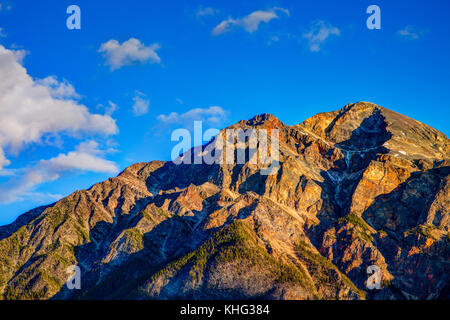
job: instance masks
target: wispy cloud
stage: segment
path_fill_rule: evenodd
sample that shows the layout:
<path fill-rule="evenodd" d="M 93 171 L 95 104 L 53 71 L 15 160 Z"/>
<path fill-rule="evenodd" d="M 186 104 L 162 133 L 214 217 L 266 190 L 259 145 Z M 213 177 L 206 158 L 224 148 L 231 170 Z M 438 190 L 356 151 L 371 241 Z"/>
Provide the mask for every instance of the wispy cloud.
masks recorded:
<path fill-rule="evenodd" d="M 309 30 L 302 35 L 302 37 L 308 40 L 308 46 L 311 52 L 317 52 L 321 50 L 321 47 L 326 40 L 331 36 L 340 36 L 340 31 L 338 28 L 323 20 L 317 20 L 312 23 Z"/>
<path fill-rule="evenodd" d="M 161 63 L 161 60 L 156 51 L 160 49 L 160 45 L 156 43 L 148 46 L 144 45 L 139 39 L 131 38 L 121 44 L 116 39 L 112 39 L 102 44 L 98 52 L 101 52 L 106 61 L 106 65 L 109 65 L 112 71 L 119 69 L 124 66 L 128 66 L 140 63 L 152 62 L 153 63 Z"/>
<path fill-rule="evenodd" d="M 0 11 L 8 11 L 12 9 L 11 5 L 9 4 L 3 3 L 5 2 L 0 2 Z"/>
<path fill-rule="evenodd" d="M 204 7 L 200 6 L 196 12 L 196 14 L 195 12 L 196 17 L 213 16 L 219 13 L 219 10 L 212 7 Z"/>
<path fill-rule="evenodd" d="M 280 41 L 280 40 L 279 36 L 273 36 L 268 40 L 268 44 L 272 44 L 271 43 Z"/>
<path fill-rule="evenodd" d="M 5 34 L 4 28 L 1 28 L 0 26 L 0 38 L 6 37 L 6 32 Z"/>
<path fill-rule="evenodd" d="M 132 109 L 135 116 L 141 116 L 148 113 L 150 104 L 150 100 L 146 98 L 146 95 L 136 90 L 136 94 L 133 98 L 134 104 Z"/>
<path fill-rule="evenodd" d="M 252 33 L 258 30 L 260 23 L 267 23 L 274 19 L 280 18 L 278 14 L 281 12 L 289 17 L 289 11 L 286 9 L 278 7 L 274 7 L 268 10 L 257 10 L 242 18 L 237 19 L 229 18 L 219 23 L 212 31 L 212 35 L 219 35 L 227 32 L 231 30 L 233 26 L 240 27 L 249 33 Z"/>
<path fill-rule="evenodd" d="M 414 40 L 421 38 L 425 33 L 425 31 L 421 30 L 420 30 L 416 27 L 410 25 L 406 26 L 397 32 L 400 36 L 407 39 Z"/>
<path fill-rule="evenodd" d="M 115 103 L 111 101 L 108 101 L 107 105 L 99 104 L 97 105 L 97 109 L 103 110 L 105 115 L 107 115 L 112 116 L 119 108 L 119 106 Z"/>
<path fill-rule="evenodd" d="M 54 202 L 59 200 L 63 198 L 62 194 L 47 193 L 39 192 L 26 192 L 20 197 L 22 198 L 31 199 L 36 203 L 47 204 L 50 202 Z"/>
<path fill-rule="evenodd" d="M 16 175 L 7 182 L 0 186 L 0 203 L 10 203 L 19 200 L 24 196 L 33 194 L 32 190 L 39 185 L 45 182 L 53 181 L 60 178 L 64 174 L 72 171 L 79 172 L 93 172 L 114 174 L 118 172 L 118 166 L 113 162 L 103 158 L 104 153 L 99 147 L 97 142 L 91 140 L 82 143 L 77 146 L 75 150 L 65 154 L 61 154 L 51 159 L 39 161 L 35 166 L 24 169 L 23 175 Z"/>
<path fill-rule="evenodd" d="M 16 170 L 12 169 L 0 169 L 0 177 L 7 177 L 15 175 Z"/>
<path fill-rule="evenodd" d="M 223 121 L 227 114 L 227 112 L 222 107 L 218 106 L 212 106 L 208 108 L 195 108 L 188 111 L 180 114 L 176 112 L 173 112 L 166 115 L 164 114 L 159 115 L 157 118 L 161 123 L 166 124 L 180 124 L 188 126 L 192 125 L 192 122 L 196 120 L 205 122 L 210 125 L 219 125 Z"/>

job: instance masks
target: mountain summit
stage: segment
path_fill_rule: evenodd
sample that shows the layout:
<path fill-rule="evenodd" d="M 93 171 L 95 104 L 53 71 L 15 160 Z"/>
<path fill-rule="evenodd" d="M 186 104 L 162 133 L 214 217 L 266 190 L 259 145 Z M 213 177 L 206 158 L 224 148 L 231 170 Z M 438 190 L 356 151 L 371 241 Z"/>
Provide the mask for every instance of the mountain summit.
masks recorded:
<path fill-rule="evenodd" d="M 182 164 L 160 161 L 134 164 L 115 177 L 73 194 L 49 206 L 37 208 L 22 215 L 11 225 L 0 227 L 0 299 L 336 299 L 450 299 L 450 215 L 450 141 L 444 134 L 415 120 L 368 102 L 349 104 L 337 111 L 318 114 L 295 126 L 285 125 L 273 115 L 265 114 L 232 125 L 227 129 L 278 129 L 279 147 L 279 168 L 274 175 L 261 175 L 262 165 L 248 162 L 241 164 Z M 67 268 L 74 265 L 81 269 L 81 290 L 69 290 L 65 284 L 68 278 Z M 372 291 L 368 269 L 379 270 L 379 284 Z"/>

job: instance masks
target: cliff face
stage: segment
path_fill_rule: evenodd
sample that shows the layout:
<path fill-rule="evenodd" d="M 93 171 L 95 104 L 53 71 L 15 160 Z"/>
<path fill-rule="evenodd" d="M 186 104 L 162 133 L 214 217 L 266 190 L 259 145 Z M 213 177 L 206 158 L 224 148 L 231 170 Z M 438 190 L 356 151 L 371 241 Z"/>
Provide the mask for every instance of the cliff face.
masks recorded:
<path fill-rule="evenodd" d="M 50 206 L 38 208 L 23 215 L 14 223 L 0 228 L 0 297 L 6 299 L 124 299 L 168 299 L 181 298 L 204 299 L 251 298 L 287 299 L 426 299 L 449 298 L 450 268 L 449 230 L 450 186 L 450 142 L 446 136 L 433 128 L 371 103 L 361 102 L 347 105 L 339 111 L 319 114 L 296 126 L 287 126 L 271 115 L 264 114 L 247 121 L 241 121 L 229 128 L 279 130 L 279 170 L 273 175 L 260 175 L 263 165 L 246 162 L 242 164 L 180 164 L 156 161 L 132 165 L 117 176 L 83 191 L 78 191 Z M 68 290 L 64 283 L 68 277 L 66 268 L 77 264 L 82 270 L 82 290 Z M 379 266 L 382 277 L 382 290 L 368 290 L 365 283 L 369 277 L 366 270 L 371 265 Z"/>

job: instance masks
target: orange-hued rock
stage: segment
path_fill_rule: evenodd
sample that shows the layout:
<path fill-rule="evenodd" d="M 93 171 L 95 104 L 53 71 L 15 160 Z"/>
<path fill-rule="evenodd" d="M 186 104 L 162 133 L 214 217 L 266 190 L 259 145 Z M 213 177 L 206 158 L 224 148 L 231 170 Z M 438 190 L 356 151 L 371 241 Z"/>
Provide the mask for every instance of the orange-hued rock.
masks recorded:
<path fill-rule="evenodd" d="M 297 125 L 287 126 L 273 115 L 265 114 L 241 121 L 225 129 L 253 129 L 278 130 L 279 146 L 279 168 L 274 175 L 260 175 L 264 165 L 259 163 L 195 165 L 158 161 L 134 164 L 115 177 L 73 194 L 51 205 L 34 209 L 21 216 L 11 225 L 0 227 L 0 299 L 231 299 L 426 299 L 449 298 L 450 268 L 449 230 L 450 186 L 450 142 L 444 134 L 424 124 L 372 103 L 360 102 L 349 104 L 337 111 L 318 114 Z M 64 284 L 67 279 L 66 269 L 71 265 L 79 265 L 82 272 L 82 290 L 67 290 Z M 381 272 L 382 289 L 370 290 L 366 287 L 369 276 L 366 269 L 376 265 Z"/>

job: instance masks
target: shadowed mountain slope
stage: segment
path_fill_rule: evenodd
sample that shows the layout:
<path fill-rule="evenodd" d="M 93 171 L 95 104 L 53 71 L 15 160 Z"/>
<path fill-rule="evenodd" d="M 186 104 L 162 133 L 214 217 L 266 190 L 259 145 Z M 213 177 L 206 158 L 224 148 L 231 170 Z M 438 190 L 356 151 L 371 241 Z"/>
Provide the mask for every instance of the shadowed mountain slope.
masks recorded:
<path fill-rule="evenodd" d="M 232 125 L 227 129 L 277 129 L 279 136 L 279 169 L 272 175 L 260 175 L 266 165 L 249 161 L 242 164 L 180 164 L 158 161 L 134 164 L 115 177 L 73 194 L 51 205 L 30 211 L 8 226 L 0 227 L 0 299 L 348 299 L 449 299 L 450 255 L 449 219 L 450 197 L 450 141 L 444 134 L 424 124 L 371 103 L 357 102 L 334 112 L 321 113 L 295 126 L 285 125 L 274 116 L 265 114 Z M 69 276 L 65 270 L 73 264 L 81 268 L 82 289 L 68 290 L 65 283 Z M 378 265 L 382 276 L 382 289 L 366 289 L 367 266 Z M 248 140 L 242 147 L 250 154 Z M 205 145 L 201 153 L 209 152 Z"/>

